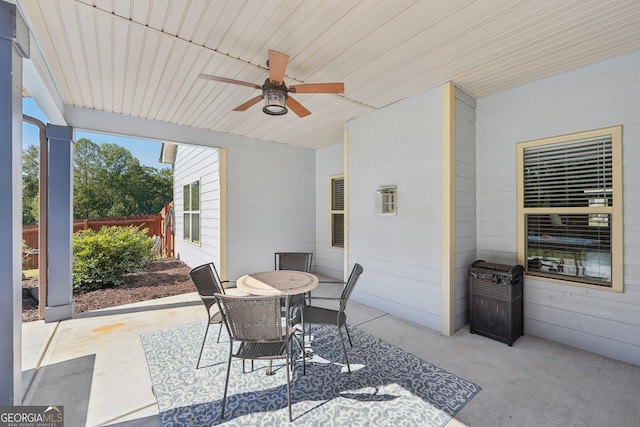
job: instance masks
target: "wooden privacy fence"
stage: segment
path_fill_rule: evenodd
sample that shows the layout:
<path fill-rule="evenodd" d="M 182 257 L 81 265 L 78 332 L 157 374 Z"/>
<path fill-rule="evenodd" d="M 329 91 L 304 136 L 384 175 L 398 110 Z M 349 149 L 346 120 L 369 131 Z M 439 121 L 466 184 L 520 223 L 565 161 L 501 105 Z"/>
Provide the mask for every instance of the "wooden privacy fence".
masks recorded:
<path fill-rule="evenodd" d="M 142 229 L 146 228 L 150 237 L 154 237 L 160 241 L 158 250 L 162 256 L 173 257 L 174 253 L 173 238 L 173 202 L 169 202 L 159 214 L 148 215 L 144 216 L 109 218 L 99 218 L 73 221 L 73 232 L 90 229 L 98 231 L 101 227 L 109 227 L 113 226 L 124 227 L 133 225 Z M 23 226 L 23 238 L 28 248 L 25 254 L 23 253 L 24 260 L 23 269 L 33 269 L 38 268 L 38 257 L 39 243 L 38 239 L 39 225 L 31 225 L 29 226 Z M 55 242 L 49 242 L 49 245 L 55 247 Z"/>

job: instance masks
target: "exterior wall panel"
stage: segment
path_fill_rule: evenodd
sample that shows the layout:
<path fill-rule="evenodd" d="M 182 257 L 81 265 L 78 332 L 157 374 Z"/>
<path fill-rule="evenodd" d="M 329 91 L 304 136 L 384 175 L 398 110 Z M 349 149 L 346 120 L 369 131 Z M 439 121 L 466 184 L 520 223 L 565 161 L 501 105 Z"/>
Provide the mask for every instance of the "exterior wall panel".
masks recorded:
<path fill-rule="evenodd" d="M 476 102 L 475 98 L 456 87 L 455 94 L 455 177 L 454 187 L 455 197 L 455 204 L 454 225 L 455 229 L 454 290 L 453 294 L 454 302 L 454 329 L 458 329 L 469 322 L 469 306 L 468 267 L 476 258 L 476 213 L 476 162 L 475 155 L 476 135 L 475 131 L 476 119 Z"/>
<path fill-rule="evenodd" d="M 215 149 L 182 145 L 177 147 L 174 174 L 174 205 L 176 225 L 175 232 L 175 242 L 176 256 L 192 268 L 205 263 L 213 261 L 220 270 L 220 191 L 218 170 L 219 166 L 219 152 Z M 183 194 L 183 186 L 198 180 L 200 181 L 200 244 L 196 244 L 183 240 L 183 234 L 184 226 L 182 213 L 184 209 Z"/>
<path fill-rule="evenodd" d="M 241 138 L 225 144 L 227 152 L 227 201 L 221 200 L 220 177 L 220 157 L 217 149 L 183 145 L 179 146 L 176 158 L 174 180 L 174 195 L 176 218 L 176 253 L 191 267 L 212 261 L 220 266 L 219 271 L 227 271 L 227 278 L 233 280 L 242 275 L 253 272 L 273 269 L 274 251 L 315 251 L 315 156 L 313 150 L 245 138 Z M 182 186 L 199 179 L 201 183 L 201 244 L 197 245 L 183 240 L 182 199 Z M 226 209 L 227 233 L 226 261 L 221 259 L 220 225 L 221 209 Z"/>
<path fill-rule="evenodd" d="M 365 270 L 354 292 L 353 299 L 434 329 L 439 330 L 441 318 L 440 295 L 440 247 L 441 225 L 440 219 L 441 179 L 440 155 L 441 147 L 441 92 L 438 88 L 402 101 L 349 122 L 349 189 L 349 264 L 361 263 Z M 386 216 L 376 214 L 375 199 L 377 188 L 386 185 L 397 185 L 397 214 Z"/>
<path fill-rule="evenodd" d="M 227 232 L 228 250 L 227 254 L 228 276 L 232 280 L 242 275 L 258 271 L 272 270 L 274 266 L 274 252 L 287 251 L 314 252 L 316 244 L 315 154 L 314 150 L 265 141 L 247 140 L 229 146 L 227 150 Z"/>
<path fill-rule="evenodd" d="M 509 264 L 516 263 L 517 242 L 516 217 L 516 143 L 536 139 L 619 125 L 623 126 L 624 234 L 624 292 L 620 293 L 541 281 L 525 276 L 525 333 L 538 336 L 636 364 L 640 364 L 640 288 L 640 261 L 636 255 L 640 247 L 640 153 L 637 142 L 640 137 L 640 52 L 636 51 L 483 98 L 478 100 L 477 148 L 478 152 L 478 257 L 490 261 Z"/>
<path fill-rule="evenodd" d="M 344 274 L 344 249 L 331 247 L 330 232 L 330 177 L 344 173 L 344 143 L 339 143 L 334 145 L 320 149 L 316 151 L 316 244 L 314 262 L 316 272 L 341 280 Z"/>

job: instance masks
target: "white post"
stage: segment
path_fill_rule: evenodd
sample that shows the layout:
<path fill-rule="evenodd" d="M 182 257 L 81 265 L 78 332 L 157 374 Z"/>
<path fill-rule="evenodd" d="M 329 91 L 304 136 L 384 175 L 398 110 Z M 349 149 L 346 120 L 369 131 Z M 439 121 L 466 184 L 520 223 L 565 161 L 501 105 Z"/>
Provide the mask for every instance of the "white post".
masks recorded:
<path fill-rule="evenodd" d="M 26 26 L 15 5 L 0 0 L 0 191 L 3 201 L 0 206 L 0 406 L 18 405 L 22 403 L 21 325 L 22 321 L 21 279 L 22 275 L 22 152 L 22 107 L 21 103 L 22 85 L 22 57 L 28 57 L 29 47 L 28 33 Z"/>
<path fill-rule="evenodd" d="M 48 239 L 47 255 L 48 263 L 47 305 L 45 309 L 45 322 L 59 321 L 72 318 L 73 313 L 72 294 L 73 285 L 72 272 L 72 243 L 73 221 L 73 148 L 72 139 L 73 131 L 71 127 L 47 124 L 47 134 L 49 153 L 48 178 Z"/>

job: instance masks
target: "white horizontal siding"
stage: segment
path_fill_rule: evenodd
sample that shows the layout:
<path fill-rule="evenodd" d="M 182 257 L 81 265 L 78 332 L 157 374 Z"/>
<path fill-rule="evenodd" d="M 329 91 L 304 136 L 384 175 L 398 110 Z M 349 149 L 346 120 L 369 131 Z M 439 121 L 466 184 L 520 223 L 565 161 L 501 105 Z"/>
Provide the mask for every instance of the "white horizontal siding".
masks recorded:
<path fill-rule="evenodd" d="M 468 266 L 476 259 L 476 217 L 475 213 L 476 205 L 476 168 L 475 145 L 476 99 L 456 87 L 455 94 L 455 138 L 455 179 L 454 183 L 455 205 L 454 228 L 455 226 L 454 289 L 453 295 L 454 301 L 454 329 L 458 329 L 469 322 L 469 301 Z"/>
<path fill-rule="evenodd" d="M 174 172 L 174 207 L 176 224 L 175 231 L 175 245 L 176 257 L 193 267 L 209 262 L 214 262 L 220 269 L 220 192 L 219 169 L 219 153 L 217 149 L 180 145 L 177 148 Z M 200 210 L 201 234 L 199 245 L 183 240 L 183 213 L 184 209 L 183 196 L 183 186 L 195 181 L 200 181 Z"/>
<path fill-rule="evenodd" d="M 349 246 L 349 264 L 359 263 L 363 265 L 364 272 L 354 292 L 354 299 L 423 325 L 439 330 L 441 317 L 440 296 L 440 255 L 441 222 L 440 218 L 441 182 L 441 92 L 439 88 L 402 101 L 349 122 L 349 177 L 348 184 L 349 222 L 348 226 Z M 376 214 L 375 199 L 377 188 L 386 185 L 397 185 L 397 215 L 381 216 Z"/>
<path fill-rule="evenodd" d="M 274 252 L 285 251 L 314 252 L 316 235 L 315 226 L 315 154 L 313 150 L 282 144 L 246 139 L 245 141 L 229 145 L 227 151 L 227 230 L 228 250 L 227 254 L 228 278 L 234 278 L 253 272 L 274 269 Z"/>
<path fill-rule="evenodd" d="M 624 235 L 625 292 L 618 293 L 539 281 L 529 277 L 525 278 L 525 332 L 640 365 L 640 259 L 636 256 L 640 249 L 640 151 L 637 143 L 640 137 L 640 50 L 480 99 L 477 112 L 478 184 L 478 254 L 481 259 L 512 264 L 516 258 L 516 143 L 524 141 L 619 125 L 623 125 Z"/>
<path fill-rule="evenodd" d="M 216 149 L 180 145 L 175 165 L 174 194 L 176 210 L 176 247 L 178 255 L 191 267 L 212 260 L 219 263 L 221 272 L 226 269 L 228 278 L 233 279 L 248 273 L 274 269 L 274 251 L 302 251 L 313 252 L 315 248 L 315 158 L 313 150 L 243 137 L 212 134 L 212 139 L 206 141 L 208 145 L 221 144 L 227 151 L 227 196 L 226 205 L 220 198 L 218 156 L 211 157 L 206 153 L 217 153 Z M 182 185 L 200 178 L 202 187 L 201 202 L 202 240 L 199 246 L 182 240 Z M 227 250 L 226 265 L 222 267 L 220 235 L 220 206 L 226 207 L 227 221 Z M 196 135 L 195 141 L 201 139 L 202 135 Z"/>
<path fill-rule="evenodd" d="M 344 249 L 331 247 L 330 210 L 331 197 L 330 182 L 330 177 L 344 173 L 344 143 L 338 143 L 316 151 L 316 242 L 314 262 L 316 272 L 341 280 L 344 278 Z"/>

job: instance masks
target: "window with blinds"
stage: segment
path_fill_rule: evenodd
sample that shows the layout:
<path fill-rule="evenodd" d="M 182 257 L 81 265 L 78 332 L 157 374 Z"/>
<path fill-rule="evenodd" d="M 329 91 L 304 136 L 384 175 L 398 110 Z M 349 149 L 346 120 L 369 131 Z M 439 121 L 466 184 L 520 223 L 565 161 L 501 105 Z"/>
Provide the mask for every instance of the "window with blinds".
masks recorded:
<path fill-rule="evenodd" d="M 330 177 L 331 199 L 330 215 L 331 219 L 331 246 L 334 247 L 344 248 L 344 237 L 345 233 L 344 220 L 344 177 L 342 176 Z"/>
<path fill-rule="evenodd" d="M 518 155 L 521 184 L 518 188 L 521 214 L 520 220 L 523 246 L 519 258 L 526 261 L 527 274 L 558 279 L 575 283 L 622 290 L 621 270 L 617 276 L 614 268 L 622 262 L 613 258 L 622 254 L 622 223 L 620 154 L 621 148 L 621 128 L 617 127 L 518 144 Z"/>
<path fill-rule="evenodd" d="M 184 206 L 183 215 L 183 239 L 194 243 L 200 243 L 200 184 L 199 180 L 183 186 L 183 202 Z"/>

